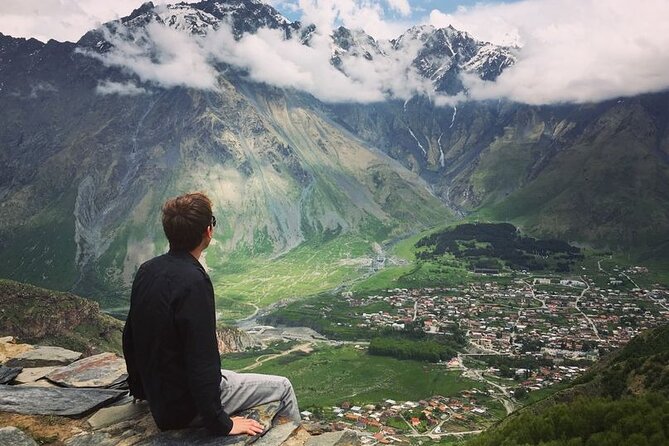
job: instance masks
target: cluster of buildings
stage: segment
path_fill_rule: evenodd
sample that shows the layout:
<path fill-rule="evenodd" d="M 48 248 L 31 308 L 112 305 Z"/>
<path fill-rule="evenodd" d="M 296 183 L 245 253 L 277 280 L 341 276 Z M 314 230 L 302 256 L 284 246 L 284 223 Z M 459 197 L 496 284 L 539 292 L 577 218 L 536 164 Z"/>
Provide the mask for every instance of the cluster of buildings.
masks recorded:
<path fill-rule="evenodd" d="M 373 434 L 368 437 L 369 441 L 385 444 L 406 441 L 406 436 L 419 435 L 431 435 L 438 437 L 446 430 L 458 430 L 463 432 L 480 427 L 482 423 L 492 422 L 495 418 L 488 413 L 488 408 L 480 400 L 486 396 L 477 388 L 470 391 L 463 391 L 456 397 L 434 396 L 425 400 L 399 402 L 391 399 L 375 404 L 357 406 L 348 402 L 326 409 L 323 419 L 327 420 L 332 430 L 355 429 L 361 431 L 368 431 Z M 301 416 L 307 420 L 314 415 L 306 410 Z"/>
<path fill-rule="evenodd" d="M 349 293 L 343 296 L 353 310 L 354 320 L 348 322 L 362 328 L 404 330 L 408 328 L 420 328 L 427 334 L 452 336 L 454 326 L 465 333 L 471 349 L 482 354 L 499 355 L 513 358 L 534 357 L 538 360 L 550 360 L 551 367 L 535 367 L 529 372 L 520 368 L 516 371 L 523 386 L 529 389 L 536 389 L 573 378 L 602 353 L 622 346 L 642 331 L 669 321 L 669 292 L 665 289 L 644 290 L 637 287 L 600 288 L 586 276 L 575 278 L 552 278 L 542 277 L 514 279 L 501 284 L 496 281 L 468 284 L 450 288 L 390 289 L 383 294 L 357 298 Z M 381 311 L 364 311 L 368 308 L 379 308 L 379 302 L 385 303 Z M 462 366 L 455 361 L 453 367 Z M 639 273 L 635 268 L 629 273 Z"/>
<path fill-rule="evenodd" d="M 479 282 L 450 287 L 409 289 L 403 288 L 388 289 L 385 293 L 361 297 L 346 292 L 341 296 L 351 309 L 346 320 L 338 323 L 373 330 L 421 330 L 429 336 L 452 336 L 464 333 L 468 346 L 458 356 L 442 365 L 447 369 L 460 369 L 468 376 L 488 383 L 488 393 L 474 389 L 455 398 L 435 397 L 423 401 L 398 403 L 390 399 L 376 405 L 352 406 L 347 403 L 331 409 L 330 420 L 334 427 L 353 427 L 374 432 L 371 442 L 386 444 L 401 440 L 402 436 L 423 435 L 438 437 L 445 431 L 471 432 L 486 424 L 486 417 L 493 419 L 489 409 L 490 398 L 514 404 L 513 391 L 533 391 L 574 379 L 604 352 L 620 347 L 642 331 L 669 322 L 669 290 L 660 286 L 651 290 L 639 288 L 630 275 L 648 272 L 644 267 L 634 267 L 616 274 L 613 283 L 605 273 L 596 280 L 585 275 L 572 278 L 531 277 L 527 275 L 520 278 L 485 277 Z M 480 360 L 486 356 L 503 360 Z M 477 398 L 476 391 L 489 398 Z"/>

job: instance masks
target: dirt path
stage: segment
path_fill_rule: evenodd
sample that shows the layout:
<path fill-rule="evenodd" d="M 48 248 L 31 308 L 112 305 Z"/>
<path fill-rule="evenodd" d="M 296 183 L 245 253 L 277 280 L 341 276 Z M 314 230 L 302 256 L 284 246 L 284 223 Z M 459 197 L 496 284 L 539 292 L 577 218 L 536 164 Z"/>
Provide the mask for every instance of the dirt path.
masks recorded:
<path fill-rule="evenodd" d="M 584 289 L 578 297 L 575 302 L 575 309 L 580 312 L 589 324 L 598 340 L 602 341 L 598 331 L 594 323 L 589 316 L 586 315 L 578 306 L 579 302 L 590 288 L 590 286 L 585 277 L 580 277 L 586 285 L 586 289 Z"/>
<path fill-rule="evenodd" d="M 301 344 L 281 353 L 276 354 L 264 355 L 256 358 L 256 362 L 239 370 L 240 372 L 249 370 L 257 368 L 265 362 L 271 360 L 275 359 L 279 357 L 287 355 L 294 352 L 301 351 L 309 354 L 312 350 L 313 343 L 309 342 L 307 343 Z"/>

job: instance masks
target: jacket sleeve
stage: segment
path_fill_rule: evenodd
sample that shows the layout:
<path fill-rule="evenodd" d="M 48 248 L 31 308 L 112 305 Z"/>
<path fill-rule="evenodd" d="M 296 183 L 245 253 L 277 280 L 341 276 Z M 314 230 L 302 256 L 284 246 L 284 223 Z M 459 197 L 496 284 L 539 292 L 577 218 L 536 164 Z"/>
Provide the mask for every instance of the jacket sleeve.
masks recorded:
<path fill-rule="evenodd" d="M 220 359 L 216 338 L 215 314 L 213 288 L 210 281 L 205 276 L 189 287 L 175 312 L 175 323 L 180 336 L 184 343 L 186 367 L 189 388 L 197 409 L 208 429 L 217 434 L 228 435 L 234 423 L 222 407 L 220 395 L 221 374 Z"/>
<path fill-rule="evenodd" d="M 124 327 L 122 341 L 123 352 L 128 376 L 127 380 L 131 395 L 137 399 L 146 399 L 143 385 L 140 374 L 137 368 L 133 340 L 131 314 L 129 313 Z"/>

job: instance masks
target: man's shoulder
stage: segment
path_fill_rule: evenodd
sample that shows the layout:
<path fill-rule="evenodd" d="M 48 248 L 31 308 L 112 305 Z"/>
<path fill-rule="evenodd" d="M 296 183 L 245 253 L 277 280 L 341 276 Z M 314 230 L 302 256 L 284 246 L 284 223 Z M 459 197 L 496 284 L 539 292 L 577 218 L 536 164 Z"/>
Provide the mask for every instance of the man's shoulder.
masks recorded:
<path fill-rule="evenodd" d="M 193 257 L 188 254 L 182 255 L 175 255 L 170 253 L 166 253 L 153 258 L 143 263 L 140 267 L 138 273 L 145 274 L 166 276 L 177 277 L 181 280 L 188 281 L 188 282 L 208 279 L 206 273 L 199 263 Z"/>

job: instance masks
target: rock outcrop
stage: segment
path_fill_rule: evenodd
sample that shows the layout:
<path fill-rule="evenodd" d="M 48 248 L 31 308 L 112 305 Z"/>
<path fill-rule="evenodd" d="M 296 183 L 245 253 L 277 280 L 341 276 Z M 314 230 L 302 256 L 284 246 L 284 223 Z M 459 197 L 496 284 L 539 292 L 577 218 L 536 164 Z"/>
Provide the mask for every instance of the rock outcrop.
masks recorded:
<path fill-rule="evenodd" d="M 214 437 L 198 425 L 188 429 L 161 432 L 154 423 L 147 402 L 133 400 L 123 388 L 126 375 L 125 364 L 122 358 L 108 352 L 76 360 L 82 354 L 59 348 L 60 357 L 70 358 L 71 363 L 58 367 L 10 368 L 0 364 L 0 374 L 7 384 L 0 384 L 0 444 L 4 446 L 35 446 L 39 443 L 57 446 L 211 446 L 215 445 L 246 446 L 252 443 L 258 446 L 355 446 L 361 444 L 358 434 L 352 431 L 323 435 L 318 439 L 300 424 L 275 419 L 279 403 L 271 403 L 247 410 L 241 415 L 257 419 L 266 429 L 260 438 L 247 436 Z M 6 363 L 19 361 L 12 355 L 21 356 L 44 348 L 27 345 L 27 350 L 16 343 L 12 337 L 0 338 L 0 351 L 11 352 L 5 359 Z M 227 332 L 238 348 L 246 341 L 232 330 Z"/>
<path fill-rule="evenodd" d="M 223 327 L 217 329 L 218 349 L 221 354 L 244 351 L 252 347 L 261 346 L 261 343 L 255 339 L 245 331 L 232 327 Z"/>
<path fill-rule="evenodd" d="M 13 336 L 24 342 L 46 345 L 56 345 L 81 352 L 88 355 L 104 351 L 120 353 L 123 322 L 101 313 L 99 303 L 68 293 L 58 292 L 0 278 L 0 336 Z M 16 349 L 29 350 L 25 345 L 0 342 L 0 362 L 4 362 L 8 355 L 15 356 Z"/>

